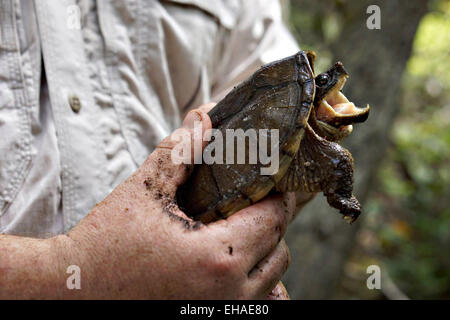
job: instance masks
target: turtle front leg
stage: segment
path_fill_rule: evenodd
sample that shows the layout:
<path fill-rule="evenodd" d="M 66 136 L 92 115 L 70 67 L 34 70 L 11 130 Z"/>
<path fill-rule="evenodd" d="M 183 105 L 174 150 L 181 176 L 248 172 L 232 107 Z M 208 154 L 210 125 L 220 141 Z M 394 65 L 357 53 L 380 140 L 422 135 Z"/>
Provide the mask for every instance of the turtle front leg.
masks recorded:
<path fill-rule="evenodd" d="M 294 191 L 303 191 L 312 193 L 322 191 L 327 198 L 328 203 L 333 207 L 339 210 L 343 214 L 345 219 L 351 223 L 355 221 L 360 214 L 361 208 L 359 203 L 352 193 L 353 189 L 353 159 L 350 152 L 335 142 L 328 141 L 318 136 L 308 124 L 305 128 L 305 134 L 300 144 L 299 149 L 286 174 L 279 182 L 276 186 L 276 190 L 281 192 Z"/>

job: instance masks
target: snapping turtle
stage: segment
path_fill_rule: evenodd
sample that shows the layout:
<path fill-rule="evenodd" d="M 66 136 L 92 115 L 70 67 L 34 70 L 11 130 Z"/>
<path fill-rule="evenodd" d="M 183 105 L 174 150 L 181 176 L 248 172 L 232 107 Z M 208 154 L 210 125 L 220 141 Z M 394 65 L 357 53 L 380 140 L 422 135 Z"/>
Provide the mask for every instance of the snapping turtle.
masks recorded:
<path fill-rule="evenodd" d="M 313 66 L 315 53 L 311 51 L 300 51 L 295 55 L 264 65 L 249 78 L 234 89 L 209 112 L 213 127 L 223 138 L 223 145 L 234 145 L 231 155 L 225 152 L 229 150 L 210 150 L 215 148 L 213 141 L 209 143 L 204 152 L 223 152 L 222 159 L 226 159 L 225 163 L 197 164 L 187 182 L 177 190 L 177 204 L 188 215 L 205 223 L 229 216 L 235 212 L 256 202 L 273 192 L 301 191 L 308 192 L 323 192 L 331 206 L 337 208 L 351 224 L 360 214 L 360 205 L 352 193 L 353 185 L 353 160 L 351 154 L 337 143 L 352 132 L 352 123 L 366 121 L 369 111 L 369 106 L 363 109 L 355 107 L 340 91 L 349 75 L 340 61 L 327 71 L 315 77 Z M 236 143 L 235 136 L 227 135 L 229 129 L 246 131 L 250 129 L 260 129 L 266 139 L 265 151 L 272 145 L 268 156 L 277 155 L 279 167 L 270 174 L 261 174 L 261 169 L 268 168 L 270 164 L 250 161 L 255 152 L 251 153 L 252 134 L 247 134 L 248 142 L 244 140 L 245 148 L 240 150 Z M 245 152 L 245 162 L 237 163 L 238 151 Z M 278 138 L 272 129 L 278 129 Z"/>

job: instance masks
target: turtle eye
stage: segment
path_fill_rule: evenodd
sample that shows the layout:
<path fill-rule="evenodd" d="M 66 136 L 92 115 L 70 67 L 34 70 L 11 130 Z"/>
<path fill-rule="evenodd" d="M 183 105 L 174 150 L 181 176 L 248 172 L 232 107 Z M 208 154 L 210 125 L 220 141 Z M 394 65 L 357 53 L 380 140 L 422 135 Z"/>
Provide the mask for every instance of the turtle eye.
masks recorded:
<path fill-rule="evenodd" d="M 327 84 L 330 78 L 328 74 L 326 73 L 322 73 L 324 74 L 320 74 L 317 78 L 316 84 L 320 86 L 323 86 Z"/>

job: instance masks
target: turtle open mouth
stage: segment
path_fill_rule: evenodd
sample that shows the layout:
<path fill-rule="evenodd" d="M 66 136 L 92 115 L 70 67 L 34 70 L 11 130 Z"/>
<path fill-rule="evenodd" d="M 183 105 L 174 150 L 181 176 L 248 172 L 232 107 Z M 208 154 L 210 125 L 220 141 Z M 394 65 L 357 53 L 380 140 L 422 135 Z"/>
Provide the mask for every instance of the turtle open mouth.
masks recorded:
<path fill-rule="evenodd" d="M 341 91 L 348 77 L 348 74 L 341 74 L 336 82 L 336 83 L 324 96 L 319 102 L 316 108 L 316 115 L 317 119 L 326 123 L 336 128 L 341 128 L 355 123 L 364 122 L 368 117 L 370 108 L 368 104 L 365 108 L 357 108 L 354 103 L 349 101 Z"/>

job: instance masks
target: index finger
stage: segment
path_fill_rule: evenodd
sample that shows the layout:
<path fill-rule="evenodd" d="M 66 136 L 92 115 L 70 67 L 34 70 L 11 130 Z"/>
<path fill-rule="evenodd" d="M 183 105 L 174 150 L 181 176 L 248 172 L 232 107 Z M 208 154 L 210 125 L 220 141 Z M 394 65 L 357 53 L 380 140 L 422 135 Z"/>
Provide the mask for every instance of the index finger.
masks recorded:
<path fill-rule="evenodd" d="M 225 233 L 224 237 L 233 249 L 233 255 L 244 259 L 245 267 L 248 272 L 261 260 L 273 251 L 284 235 L 288 224 L 292 217 L 295 207 L 295 194 L 291 192 L 269 197 L 259 202 L 241 210 L 226 219 L 209 224 L 210 228 L 223 229 L 216 234 Z"/>

